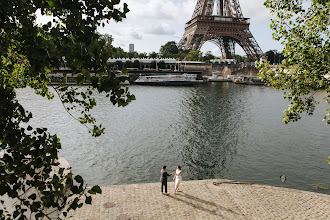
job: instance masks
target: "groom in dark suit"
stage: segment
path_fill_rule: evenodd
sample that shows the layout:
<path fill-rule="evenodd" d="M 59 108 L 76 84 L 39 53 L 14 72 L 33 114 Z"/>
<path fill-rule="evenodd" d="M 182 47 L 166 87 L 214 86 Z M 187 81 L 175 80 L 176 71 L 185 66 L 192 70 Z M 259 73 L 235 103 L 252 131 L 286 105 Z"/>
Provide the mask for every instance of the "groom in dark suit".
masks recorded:
<path fill-rule="evenodd" d="M 165 165 L 161 171 L 161 175 L 160 179 L 161 183 L 161 191 L 163 194 L 163 189 L 165 186 L 165 194 L 167 194 L 167 177 L 172 175 L 173 174 L 168 174 L 166 170 L 166 166 Z"/>

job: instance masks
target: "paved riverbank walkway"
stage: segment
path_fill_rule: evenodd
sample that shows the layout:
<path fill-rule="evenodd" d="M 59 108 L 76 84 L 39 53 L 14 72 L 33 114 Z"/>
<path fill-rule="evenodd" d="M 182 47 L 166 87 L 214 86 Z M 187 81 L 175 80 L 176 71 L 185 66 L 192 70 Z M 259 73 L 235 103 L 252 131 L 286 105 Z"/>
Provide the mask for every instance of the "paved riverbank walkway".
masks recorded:
<path fill-rule="evenodd" d="M 92 205 L 86 205 L 82 208 L 69 214 L 69 219 L 90 220 L 100 220 L 109 219 L 120 220 L 161 219 L 260 219 L 295 219 L 299 220 L 308 219 L 318 219 L 323 220 L 330 219 L 330 195 L 321 194 L 296 190 L 259 185 L 241 184 L 222 184 L 214 185 L 213 182 L 221 182 L 224 180 L 204 180 L 200 181 L 185 181 L 181 183 L 182 192 L 174 196 L 173 190 L 174 186 L 173 182 L 169 183 L 170 195 L 161 195 L 159 183 L 124 185 L 102 187 L 103 194 L 94 196 Z"/>

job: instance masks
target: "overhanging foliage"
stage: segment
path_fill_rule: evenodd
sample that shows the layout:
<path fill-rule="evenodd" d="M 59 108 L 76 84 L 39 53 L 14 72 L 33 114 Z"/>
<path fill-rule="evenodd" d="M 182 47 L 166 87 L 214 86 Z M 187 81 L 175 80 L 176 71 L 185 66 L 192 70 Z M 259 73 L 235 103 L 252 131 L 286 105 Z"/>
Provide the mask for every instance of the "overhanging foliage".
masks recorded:
<path fill-rule="evenodd" d="M 0 150 L 5 155 L 0 160 L 0 196 L 5 195 L 18 200 L 13 213 L 8 213 L 5 208 L 0 209 L 0 219 L 50 218 L 47 210 L 58 210 L 65 216 L 72 209 L 80 208 L 84 203 L 89 204 L 93 201 L 90 194 L 102 193 L 100 187 L 94 186 L 86 193 L 86 185 L 80 175 L 74 177 L 63 168 L 52 174 L 54 167 L 58 166 L 58 151 L 62 147 L 56 135 L 52 135 L 44 128 L 32 128 L 28 123 L 32 117 L 32 113 L 26 112 L 16 99 L 15 90 L 29 86 L 33 88 L 37 94 L 44 96 L 50 99 L 55 95 L 48 91 L 49 82 L 48 73 L 61 67 L 69 67 L 76 76 L 77 86 L 81 86 L 86 79 L 91 82 L 90 86 L 79 90 L 69 87 L 64 84 L 54 87 L 67 111 L 79 112 L 81 116 L 76 118 L 83 124 L 93 126 L 90 130 L 93 136 L 99 136 L 104 132 L 104 128 L 97 124 L 90 111 L 96 104 L 93 93 L 102 93 L 109 98 L 110 102 L 119 106 L 125 106 L 135 98 L 127 89 L 122 87 L 114 72 L 109 72 L 106 68 L 106 63 L 111 55 L 112 47 L 112 38 L 97 34 L 97 27 L 103 26 L 111 20 L 121 21 L 129 11 L 126 4 L 119 5 L 120 0 L 41 0 L 17 1 L 1 0 L 0 6 Z M 39 26 L 36 22 L 36 13 L 52 16 L 51 22 Z M 37 189 L 36 193 L 29 194 L 32 189 Z M 64 189 L 69 185 L 69 190 Z"/>
<path fill-rule="evenodd" d="M 301 119 L 301 114 L 305 112 L 310 115 L 314 113 L 315 108 L 318 103 L 314 98 L 315 92 L 322 89 L 326 90 L 327 95 L 323 100 L 329 104 L 330 100 L 330 36 L 330 2 L 325 0 L 322 1 L 318 0 L 311 1 L 293 0 L 288 1 L 276 0 L 267 0 L 265 3 L 266 7 L 270 9 L 272 14 L 276 16 L 276 19 L 272 20 L 271 28 L 274 32 L 273 37 L 275 40 L 280 41 L 284 47 L 283 54 L 285 58 L 276 69 L 271 69 L 267 63 L 263 63 L 260 68 L 259 76 L 277 89 L 285 90 L 284 97 L 290 101 L 289 108 L 284 111 L 284 122 L 287 123 Z M 330 109 L 326 109 L 324 120 L 326 124 L 330 124 Z"/>

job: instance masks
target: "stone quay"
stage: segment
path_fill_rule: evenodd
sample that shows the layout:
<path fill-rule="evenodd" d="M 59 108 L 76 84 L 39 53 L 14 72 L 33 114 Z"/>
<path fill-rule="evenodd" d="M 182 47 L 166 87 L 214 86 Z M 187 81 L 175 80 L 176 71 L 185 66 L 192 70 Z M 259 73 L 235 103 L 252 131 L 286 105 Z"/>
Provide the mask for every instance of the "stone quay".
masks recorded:
<path fill-rule="evenodd" d="M 80 209 L 69 213 L 67 219 L 82 220 L 100 220 L 109 219 L 114 220 L 159 219 L 246 219 L 292 219 L 303 220 L 318 219 L 323 220 L 330 219 L 330 195 L 285 188 L 274 187 L 270 186 L 238 183 L 231 183 L 225 180 L 201 180 L 197 181 L 182 181 L 180 188 L 181 192 L 174 194 L 174 183 L 169 181 L 169 195 L 163 195 L 160 190 L 160 183 L 139 184 L 106 186 L 102 187 L 102 194 L 93 196 L 93 201 L 92 205 L 85 205 Z"/>

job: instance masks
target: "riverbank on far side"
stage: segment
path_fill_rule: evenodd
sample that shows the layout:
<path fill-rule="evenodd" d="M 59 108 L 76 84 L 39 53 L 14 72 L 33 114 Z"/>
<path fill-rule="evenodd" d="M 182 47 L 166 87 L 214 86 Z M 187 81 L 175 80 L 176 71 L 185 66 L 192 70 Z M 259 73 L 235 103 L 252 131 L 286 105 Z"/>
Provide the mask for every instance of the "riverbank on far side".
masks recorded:
<path fill-rule="evenodd" d="M 86 205 L 82 208 L 74 212 L 69 212 L 68 219 L 86 220 L 107 219 L 218 219 L 315 219 L 330 219 L 330 195 L 316 193 L 291 189 L 260 185 L 246 184 L 213 184 L 223 182 L 223 180 L 200 180 L 198 181 L 185 181 L 181 183 L 181 192 L 175 195 L 173 182 L 169 182 L 169 195 L 163 195 L 160 191 L 160 183 L 156 183 L 125 185 L 108 186 L 102 187 L 103 194 L 93 196 L 93 201 L 92 205 Z"/>

